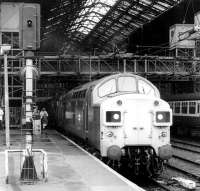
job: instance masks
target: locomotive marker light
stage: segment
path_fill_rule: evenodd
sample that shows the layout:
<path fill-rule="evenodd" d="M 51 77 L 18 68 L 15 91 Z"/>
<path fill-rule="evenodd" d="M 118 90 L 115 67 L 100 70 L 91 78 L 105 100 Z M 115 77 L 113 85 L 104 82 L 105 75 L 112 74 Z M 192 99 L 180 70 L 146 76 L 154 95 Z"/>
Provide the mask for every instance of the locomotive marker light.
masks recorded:
<path fill-rule="evenodd" d="M 166 126 L 171 126 L 172 124 L 172 112 L 171 110 L 169 111 L 155 111 L 154 116 L 155 117 L 154 120 L 154 125 L 157 126 L 163 127 Z"/>
<path fill-rule="evenodd" d="M 5 107 L 5 121 L 6 137 L 6 145 L 8 149 L 10 146 L 10 131 L 9 124 L 10 126 L 9 121 L 9 102 L 8 85 L 8 77 L 7 60 L 7 55 L 11 48 L 11 45 L 6 44 L 2 44 L 1 47 L 1 52 L 0 50 L 1 55 L 4 55 L 4 91 Z"/>
<path fill-rule="evenodd" d="M 120 115 L 116 113 L 116 114 L 113 115 L 113 117 L 115 120 L 119 120 L 120 116 Z"/>
<path fill-rule="evenodd" d="M 122 105 L 122 101 L 120 100 L 118 100 L 117 103 L 117 105 L 121 106 Z"/>
<path fill-rule="evenodd" d="M 160 120 L 162 120 L 164 118 L 163 114 L 158 114 L 157 118 Z"/>
<path fill-rule="evenodd" d="M 114 123 L 122 121 L 121 120 L 121 112 L 119 111 L 107 111 L 106 114 L 106 122 L 113 122 Z"/>
<path fill-rule="evenodd" d="M 155 101 L 154 102 L 154 106 L 159 106 L 159 101 L 157 100 Z"/>

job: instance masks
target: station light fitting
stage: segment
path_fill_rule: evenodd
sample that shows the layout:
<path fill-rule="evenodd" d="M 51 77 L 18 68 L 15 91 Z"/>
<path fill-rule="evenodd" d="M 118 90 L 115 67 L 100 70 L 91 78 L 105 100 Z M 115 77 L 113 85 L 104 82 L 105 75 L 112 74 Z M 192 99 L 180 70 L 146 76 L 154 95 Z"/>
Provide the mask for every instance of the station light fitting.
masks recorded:
<path fill-rule="evenodd" d="M 0 45 L 0 55 L 3 55 L 8 53 L 11 49 L 11 45 L 9 44 L 4 44 Z"/>
<path fill-rule="evenodd" d="M 27 20 L 27 25 L 28 27 L 32 27 L 33 22 L 31 21 L 33 20 Z"/>

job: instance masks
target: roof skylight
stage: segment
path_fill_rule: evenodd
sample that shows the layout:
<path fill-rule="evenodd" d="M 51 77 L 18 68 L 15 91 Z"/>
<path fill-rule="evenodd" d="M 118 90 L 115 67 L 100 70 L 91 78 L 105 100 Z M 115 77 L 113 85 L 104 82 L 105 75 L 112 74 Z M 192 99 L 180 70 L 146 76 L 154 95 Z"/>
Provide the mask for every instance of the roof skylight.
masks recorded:
<path fill-rule="evenodd" d="M 117 1 L 118 0 L 87 0 L 86 4 L 85 5 L 85 9 L 82 10 L 79 14 L 79 18 L 76 19 L 74 23 L 74 27 L 76 30 L 77 31 L 84 33 L 86 36 L 95 26 L 103 17 Z"/>

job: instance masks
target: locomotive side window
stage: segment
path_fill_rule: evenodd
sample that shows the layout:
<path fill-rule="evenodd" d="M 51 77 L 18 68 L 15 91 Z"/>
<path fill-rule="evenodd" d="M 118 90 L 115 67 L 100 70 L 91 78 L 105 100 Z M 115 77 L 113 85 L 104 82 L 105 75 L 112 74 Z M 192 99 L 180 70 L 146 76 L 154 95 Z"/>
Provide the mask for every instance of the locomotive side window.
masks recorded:
<path fill-rule="evenodd" d="M 180 102 L 175 102 L 175 108 L 174 113 L 180 113 Z"/>
<path fill-rule="evenodd" d="M 182 102 L 182 112 L 183 114 L 187 114 L 188 112 L 187 113 L 188 108 L 187 110 L 188 106 L 188 102 Z"/>
<path fill-rule="evenodd" d="M 65 115 L 65 119 L 70 120 L 74 119 L 73 118 L 73 114 L 72 109 L 71 102 L 66 102 Z"/>
<path fill-rule="evenodd" d="M 196 102 L 189 102 L 189 113 L 191 114 L 195 114 L 196 112 Z"/>
<path fill-rule="evenodd" d="M 119 77 L 118 80 L 118 87 L 119 91 L 123 92 L 125 91 L 136 92 L 137 88 L 136 83 L 136 79 L 132 77 Z"/>
<path fill-rule="evenodd" d="M 115 93 L 116 91 L 116 80 L 114 79 L 112 79 L 108 81 L 101 85 L 98 90 L 99 97 L 102 97 L 108 95 L 112 93 Z"/>
<path fill-rule="evenodd" d="M 144 94 L 151 96 L 155 96 L 155 91 L 153 87 L 149 84 L 146 82 L 142 80 L 139 80 L 138 83 L 138 87 L 139 93 Z"/>

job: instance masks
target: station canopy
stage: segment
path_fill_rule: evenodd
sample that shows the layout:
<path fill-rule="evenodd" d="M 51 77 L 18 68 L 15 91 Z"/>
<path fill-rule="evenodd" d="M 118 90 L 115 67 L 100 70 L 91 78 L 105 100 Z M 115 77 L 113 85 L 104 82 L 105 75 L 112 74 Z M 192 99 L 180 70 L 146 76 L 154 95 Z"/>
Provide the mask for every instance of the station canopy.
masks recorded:
<path fill-rule="evenodd" d="M 102 51 L 111 51 L 116 46 L 121 47 L 130 34 L 153 20 L 157 17 L 182 1 L 183 0 L 56 0 L 49 4 L 49 10 L 45 13 L 47 16 L 44 29 L 43 40 L 47 39 L 50 34 L 56 32 L 59 34 L 64 36 L 65 42 L 65 48 L 69 49 L 73 47 L 85 49 L 96 49 Z"/>

